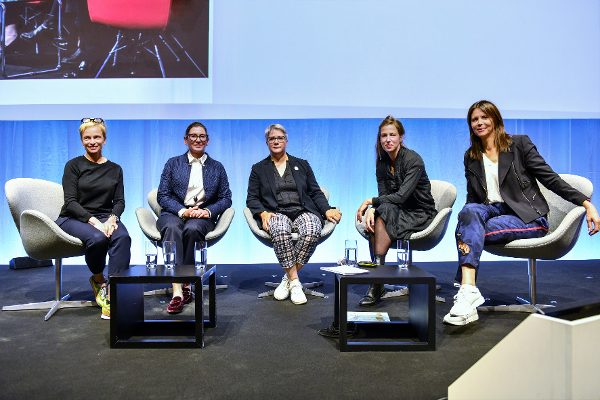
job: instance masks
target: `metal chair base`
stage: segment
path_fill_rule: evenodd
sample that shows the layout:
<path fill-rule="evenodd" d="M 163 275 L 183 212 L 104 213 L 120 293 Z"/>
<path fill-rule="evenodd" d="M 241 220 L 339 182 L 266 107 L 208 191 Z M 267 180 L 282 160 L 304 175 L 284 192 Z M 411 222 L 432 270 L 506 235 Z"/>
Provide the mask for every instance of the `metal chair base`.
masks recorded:
<path fill-rule="evenodd" d="M 494 306 L 481 306 L 477 308 L 478 311 L 487 312 L 516 312 L 533 313 L 537 313 L 545 315 L 544 308 L 550 308 L 555 307 L 554 305 L 542 304 L 532 304 L 527 300 L 520 297 L 516 297 L 516 299 L 519 304 L 500 305 Z"/>
<path fill-rule="evenodd" d="M 144 296 L 166 295 L 168 295 L 172 294 L 172 287 L 167 287 L 169 288 L 164 288 L 147 291 L 144 292 Z M 228 289 L 228 285 L 224 284 L 217 284 L 215 289 Z M 204 284 L 203 289 L 204 290 L 208 290 L 209 286 Z"/>
<path fill-rule="evenodd" d="M 66 294 L 59 300 L 53 300 L 42 302 L 29 303 L 2 307 L 2 311 L 14 311 L 37 310 L 49 309 L 48 313 L 45 315 L 44 320 L 47 321 L 59 310 L 65 308 L 77 308 L 97 306 L 95 302 L 89 301 L 68 301 L 70 294 Z"/>

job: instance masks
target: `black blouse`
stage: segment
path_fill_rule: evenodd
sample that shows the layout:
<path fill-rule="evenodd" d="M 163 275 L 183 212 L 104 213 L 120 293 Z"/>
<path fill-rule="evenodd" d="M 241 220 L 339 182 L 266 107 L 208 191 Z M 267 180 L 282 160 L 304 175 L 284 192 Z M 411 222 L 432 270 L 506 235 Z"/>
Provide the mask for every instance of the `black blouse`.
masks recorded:
<path fill-rule="evenodd" d="M 123 177 L 122 168 L 116 163 L 109 161 L 102 164 L 93 163 L 83 156 L 79 156 L 67 162 L 65 166 L 62 182 L 64 193 L 64 204 L 60 214 L 61 217 L 71 217 L 87 223 L 91 217 L 105 217 L 112 214 L 120 217 L 125 207 Z"/>

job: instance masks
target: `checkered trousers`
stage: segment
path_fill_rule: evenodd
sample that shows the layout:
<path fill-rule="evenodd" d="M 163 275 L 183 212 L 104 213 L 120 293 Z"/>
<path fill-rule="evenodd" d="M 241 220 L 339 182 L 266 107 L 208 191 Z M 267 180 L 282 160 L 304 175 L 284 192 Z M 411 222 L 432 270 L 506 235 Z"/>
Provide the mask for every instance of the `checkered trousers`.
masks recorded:
<path fill-rule="evenodd" d="M 276 256 L 283 268 L 291 268 L 297 264 L 302 265 L 306 264 L 314 252 L 322 229 L 322 223 L 318 216 L 308 212 L 304 212 L 293 221 L 287 216 L 276 212 L 271 218 L 269 225 L 269 232 L 271 236 Z M 299 237 L 295 244 L 292 240 L 292 232 L 297 232 Z"/>

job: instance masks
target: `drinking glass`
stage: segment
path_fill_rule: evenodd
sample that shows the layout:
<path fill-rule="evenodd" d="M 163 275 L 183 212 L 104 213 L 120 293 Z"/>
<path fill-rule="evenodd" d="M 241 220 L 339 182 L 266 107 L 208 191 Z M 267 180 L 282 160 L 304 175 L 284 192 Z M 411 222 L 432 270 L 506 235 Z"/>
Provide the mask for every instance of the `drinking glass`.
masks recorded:
<path fill-rule="evenodd" d="M 345 240 L 345 253 L 344 257 L 347 265 L 356 265 L 357 261 L 357 241 L 355 240 Z"/>
<path fill-rule="evenodd" d="M 397 257 L 398 267 L 402 269 L 407 269 L 409 265 L 410 245 L 409 241 L 400 239 L 401 240 L 397 240 Z"/>
<path fill-rule="evenodd" d="M 145 242 L 145 246 L 146 264 L 147 268 L 152 269 L 156 267 L 157 261 L 157 247 L 156 242 L 152 241 L 147 241 Z"/>
<path fill-rule="evenodd" d="M 163 244 L 163 252 L 164 264 L 167 269 L 171 269 L 175 266 L 176 254 L 176 246 L 174 241 L 164 241 Z"/>
<path fill-rule="evenodd" d="M 195 269 L 202 269 L 206 268 L 207 264 L 207 245 L 206 241 L 199 241 L 194 243 L 194 249 Z"/>

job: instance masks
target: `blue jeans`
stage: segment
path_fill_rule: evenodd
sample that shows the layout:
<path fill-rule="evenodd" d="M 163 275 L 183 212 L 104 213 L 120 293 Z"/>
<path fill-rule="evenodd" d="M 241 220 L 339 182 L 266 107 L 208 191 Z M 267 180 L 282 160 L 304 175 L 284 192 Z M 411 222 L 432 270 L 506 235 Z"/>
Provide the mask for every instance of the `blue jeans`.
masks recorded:
<path fill-rule="evenodd" d="M 479 268 L 480 258 L 485 244 L 497 244 L 506 243 L 518 239 L 535 238 L 545 236 L 548 231 L 548 223 L 545 215 L 529 223 L 523 221 L 504 203 L 481 204 L 477 203 L 467 203 L 460 212 L 458 216 L 458 222 L 455 235 L 456 235 L 457 249 L 460 242 L 465 243 L 469 248 L 468 252 L 458 251 L 458 270 L 455 278 L 459 283 L 462 277 L 461 266 L 467 264 L 477 269 Z"/>
<path fill-rule="evenodd" d="M 129 268 L 130 258 L 131 239 L 125 226 L 120 222 L 118 222 L 118 227 L 108 239 L 102 232 L 91 225 L 92 224 L 82 222 L 74 218 L 66 217 L 60 217 L 55 221 L 65 232 L 80 239 L 84 243 L 85 249 L 85 260 L 88 267 L 93 274 L 101 274 L 105 267 L 107 253 L 109 257 L 108 266 L 108 276 Z M 101 222 L 105 222 L 109 217 L 97 217 Z"/>

